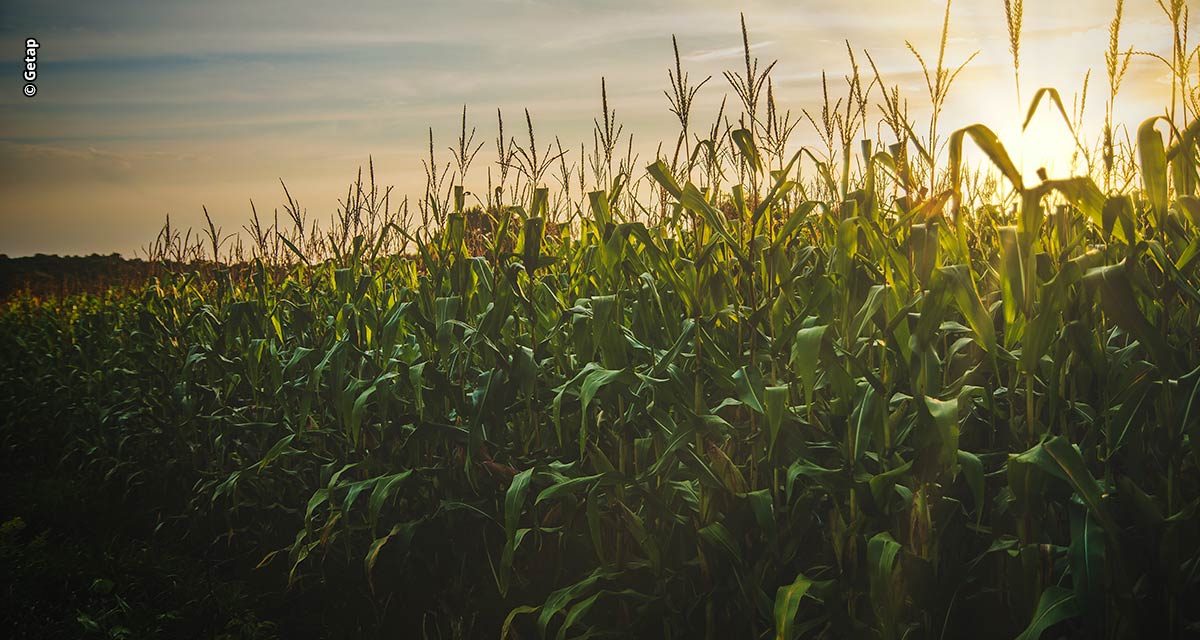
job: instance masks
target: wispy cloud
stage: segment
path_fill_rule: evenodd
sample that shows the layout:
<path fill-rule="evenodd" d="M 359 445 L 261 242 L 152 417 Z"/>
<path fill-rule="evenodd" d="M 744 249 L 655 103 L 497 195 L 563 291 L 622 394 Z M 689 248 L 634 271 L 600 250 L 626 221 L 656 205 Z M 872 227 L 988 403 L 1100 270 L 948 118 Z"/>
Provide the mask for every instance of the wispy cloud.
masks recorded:
<path fill-rule="evenodd" d="M 724 60 L 734 58 L 739 58 L 745 55 L 745 46 L 735 46 L 704 50 L 692 52 L 681 57 L 688 62 L 702 62 Z M 752 54 L 758 53 L 763 49 L 767 48 L 774 44 L 774 41 L 752 43 L 749 48 Z"/>

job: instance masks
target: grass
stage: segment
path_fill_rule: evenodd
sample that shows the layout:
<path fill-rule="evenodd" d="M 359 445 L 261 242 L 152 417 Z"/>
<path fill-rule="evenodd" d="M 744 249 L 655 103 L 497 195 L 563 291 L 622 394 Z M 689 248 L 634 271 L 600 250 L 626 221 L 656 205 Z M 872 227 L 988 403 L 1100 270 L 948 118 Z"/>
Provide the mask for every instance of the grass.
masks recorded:
<path fill-rule="evenodd" d="M 1200 201 L 1196 196 L 1199 122 L 1182 120 L 1196 91 L 1187 75 L 1176 77 L 1169 114 L 1138 125 L 1135 140 L 1121 145 L 1110 122 L 1094 145 L 1107 160 L 1097 174 L 1058 179 L 1021 175 L 991 130 L 979 124 L 941 136 L 935 116 L 961 67 L 924 67 L 935 118 L 919 137 L 898 89 L 860 76 L 852 54 L 845 94 L 805 117 L 827 148 L 787 153 L 794 120 L 775 104 L 768 65 L 754 59 L 744 27 L 745 69 L 725 75 L 735 95 L 702 137 L 695 135 L 690 103 L 697 92 L 676 56 L 668 99 L 682 131 L 642 169 L 603 87 L 591 154 L 538 140 L 528 112 L 521 141 L 500 132 L 483 197 L 470 194 L 470 164 L 480 148 L 465 113 L 451 162 L 439 162 L 431 134 L 425 194 L 413 207 L 361 173 L 330 223 L 318 226 L 288 192 L 285 216 L 230 237 L 210 221 L 206 238 L 166 227 L 148 253 L 157 261 L 208 260 L 204 270 L 162 272 L 148 286 L 63 298 L 14 300 L 0 316 L 0 439 L 21 468 L 112 492 L 116 517 L 151 523 L 198 548 L 242 560 L 246 574 L 289 588 L 301 620 L 317 611 L 329 620 L 290 636 L 552 637 L 1183 637 L 1200 631 L 1191 603 L 1200 598 L 1200 448 Z M 1173 69 L 1187 67 L 1186 29 L 1179 29 Z M 1015 74 L 1021 9 L 1009 10 Z M 1111 106 L 1124 63 L 1109 61 Z M 988 159 L 977 167 L 962 156 L 973 145 Z M 876 129 L 894 138 L 859 139 Z"/>

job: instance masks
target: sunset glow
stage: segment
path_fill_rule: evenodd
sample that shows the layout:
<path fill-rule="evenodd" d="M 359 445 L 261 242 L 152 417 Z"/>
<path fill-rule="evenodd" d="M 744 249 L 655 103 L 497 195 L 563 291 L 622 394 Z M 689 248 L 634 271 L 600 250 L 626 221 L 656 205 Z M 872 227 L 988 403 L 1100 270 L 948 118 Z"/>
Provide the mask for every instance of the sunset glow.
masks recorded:
<path fill-rule="evenodd" d="M 827 70 L 832 93 L 841 94 L 848 68 L 845 40 L 849 40 L 864 74 L 872 76 L 864 53 L 873 57 L 886 84 L 899 84 L 915 122 L 929 114 L 924 79 L 906 40 L 933 62 L 944 4 L 934 0 L 899 6 L 882 0 L 723 3 L 557 2 L 516 1 L 374 2 L 358 5 L 352 17 L 324 3 L 253 2 L 170 3 L 133 0 L 94 5 L 57 1 L 0 5 L 0 36 L 16 43 L 33 34 L 42 42 L 40 92 L 30 100 L 21 95 L 18 73 L 0 83 L 0 254 L 134 252 L 151 239 L 167 213 L 182 226 L 202 225 L 201 204 L 228 228 L 239 228 L 254 204 L 264 212 L 282 204 L 281 177 L 313 215 L 325 216 L 335 208 L 355 170 L 373 155 L 380 178 L 404 194 L 419 195 L 424 185 L 421 158 L 427 155 L 427 127 L 432 127 L 439 152 L 451 146 L 463 105 L 482 139 L 494 138 L 498 107 L 515 130 L 527 107 L 541 136 L 558 136 L 569 149 L 591 141 L 592 121 L 600 111 L 600 77 L 644 164 L 651 162 L 658 141 L 673 137 L 674 126 L 663 91 L 672 62 L 671 35 L 677 35 L 685 69 L 695 81 L 712 76 L 697 97 L 694 120 L 706 128 L 724 95 L 733 95 L 721 73 L 742 65 L 738 13 L 744 10 L 755 55 L 765 63 L 778 59 L 773 78 L 780 105 L 796 114 L 819 109 L 821 72 Z M 1017 107 L 1001 1 L 963 0 L 953 4 L 946 62 L 956 64 L 978 52 L 956 82 L 944 110 L 942 131 L 975 122 L 1008 123 L 998 133 L 1028 169 L 1047 164 L 1065 172 L 1064 129 L 1045 107 L 1018 142 L 1025 107 Z M 1094 145 L 1104 113 L 1104 54 L 1113 8 L 1108 0 L 1030 4 L 1026 9 L 1020 83 L 1026 100 L 1038 87 L 1056 86 L 1068 103 L 1079 93 L 1085 72 L 1093 71 L 1082 135 Z M 1169 88 L 1162 63 L 1135 55 L 1116 105 L 1122 121 L 1138 121 L 1159 112 Z M 1165 53 L 1169 26 L 1152 0 L 1126 3 L 1120 46 Z M 817 138 L 807 120 L 796 129 L 792 145 L 815 145 Z M 495 155 L 491 141 L 481 153 Z"/>

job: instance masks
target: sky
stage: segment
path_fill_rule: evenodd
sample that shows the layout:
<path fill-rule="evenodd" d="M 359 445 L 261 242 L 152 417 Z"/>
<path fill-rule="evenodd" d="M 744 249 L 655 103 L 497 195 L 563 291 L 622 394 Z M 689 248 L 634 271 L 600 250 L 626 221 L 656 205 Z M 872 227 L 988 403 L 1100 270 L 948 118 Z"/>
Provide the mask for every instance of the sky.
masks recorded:
<path fill-rule="evenodd" d="M 658 142 L 678 135 L 665 95 L 673 34 L 693 82 L 713 76 L 697 97 L 694 122 L 705 127 L 730 89 L 720 72 L 742 65 L 738 12 L 744 12 L 754 56 L 777 65 L 772 76 L 780 108 L 819 110 L 822 69 L 829 74 L 831 91 L 841 91 L 848 68 L 847 39 L 865 69 L 868 51 L 888 84 L 899 84 L 917 121 L 927 112 L 923 76 L 905 41 L 933 60 L 942 26 L 944 0 L 787 0 L 721 1 L 379 0 L 332 2 L 265 0 L 0 1 L 0 80 L 0 255 L 113 253 L 134 256 L 153 239 L 168 213 L 174 225 L 201 227 L 204 205 L 218 224 L 232 231 L 248 220 L 251 200 L 262 215 L 283 207 L 282 179 L 310 216 L 323 218 L 334 211 L 359 167 L 373 157 L 377 177 L 400 193 L 421 194 L 430 126 L 441 162 L 457 134 L 463 106 L 485 147 L 475 167 L 493 161 L 497 108 L 505 115 L 506 131 L 516 133 L 528 108 L 541 141 L 558 135 L 567 147 L 591 140 L 592 120 L 600 115 L 600 78 L 606 78 L 609 102 L 648 165 Z M 954 88 L 943 116 L 943 130 L 984 121 L 1031 166 L 1063 161 L 1039 156 L 1066 135 L 1054 118 L 1043 116 L 1021 137 L 1022 108 L 1017 106 L 1002 0 L 956 0 L 952 6 L 947 61 L 956 64 L 979 51 Z M 1085 115 L 1093 130 L 1103 114 L 1104 56 L 1115 0 L 1026 1 L 1020 82 L 1026 99 L 1040 86 L 1054 86 L 1069 104 L 1090 68 L 1092 75 Z M 1169 76 L 1161 62 L 1135 56 L 1117 102 L 1117 119 L 1132 126 L 1161 112 L 1169 97 Z M 1126 0 L 1121 45 L 1169 54 L 1170 26 L 1154 0 Z M 24 42 L 38 39 L 36 96 L 23 96 Z M 800 126 L 794 143 L 814 144 L 811 127 Z M 486 184 L 484 169 L 475 169 L 467 182 Z"/>

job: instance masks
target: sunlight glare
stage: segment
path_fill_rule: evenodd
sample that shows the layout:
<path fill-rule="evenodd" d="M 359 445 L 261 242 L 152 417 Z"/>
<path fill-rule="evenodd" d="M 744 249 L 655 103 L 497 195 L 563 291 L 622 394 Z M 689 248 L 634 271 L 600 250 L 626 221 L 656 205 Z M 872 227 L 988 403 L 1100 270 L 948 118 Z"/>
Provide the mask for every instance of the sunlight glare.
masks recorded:
<path fill-rule="evenodd" d="M 1001 137 L 1027 184 L 1036 184 L 1037 169 L 1045 168 L 1049 178 L 1063 178 L 1085 172 L 1087 168 L 1070 130 L 1056 111 L 1051 113 L 1039 110 L 1025 130 L 1021 132 L 1020 123 L 1015 123 L 1008 129 L 1016 133 L 1008 138 Z"/>

